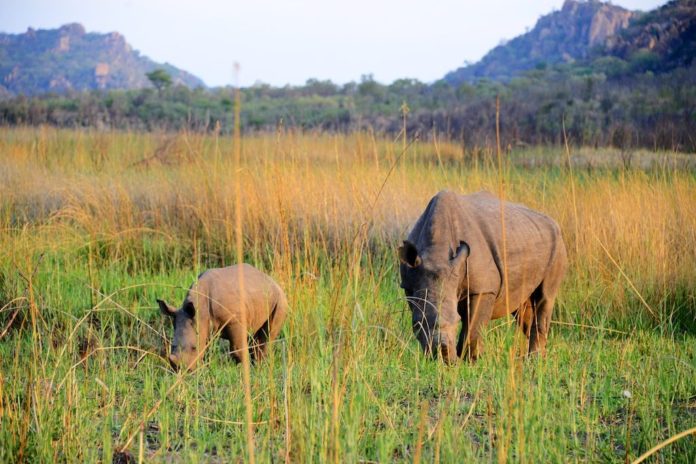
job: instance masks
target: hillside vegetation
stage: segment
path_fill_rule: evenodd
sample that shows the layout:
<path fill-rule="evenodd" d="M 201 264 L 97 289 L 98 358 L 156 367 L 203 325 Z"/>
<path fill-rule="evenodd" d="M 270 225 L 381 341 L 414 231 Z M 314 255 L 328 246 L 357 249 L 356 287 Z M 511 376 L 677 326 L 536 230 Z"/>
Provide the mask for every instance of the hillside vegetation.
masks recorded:
<path fill-rule="evenodd" d="M 241 127 L 247 133 L 274 131 L 281 128 L 348 133 L 359 129 L 396 137 L 406 124 L 408 134 L 419 134 L 422 139 L 443 138 L 459 143 L 468 150 L 491 145 L 491 136 L 494 132 L 495 101 L 498 96 L 501 102 L 501 132 L 504 146 L 528 144 L 561 144 L 564 127 L 572 144 L 615 147 L 630 151 L 639 148 L 693 152 L 696 146 L 696 67 L 680 68 L 659 75 L 647 70 L 625 76 L 622 63 L 613 61 L 601 62 L 596 68 L 538 70 L 512 80 L 507 84 L 487 81 L 453 87 L 444 83 L 431 86 L 412 80 L 400 80 L 388 85 L 381 84 L 366 75 L 360 83 L 340 86 L 324 81 L 309 81 L 305 86 L 278 88 L 262 85 L 242 89 Z M 18 98 L 0 102 L 0 125 L 51 125 L 70 128 L 91 127 L 102 129 L 214 132 L 230 133 L 233 124 L 231 88 L 210 91 L 171 87 L 158 93 L 152 89 L 87 94 L 71 97 L 53 95 L 30 99 Z"/>

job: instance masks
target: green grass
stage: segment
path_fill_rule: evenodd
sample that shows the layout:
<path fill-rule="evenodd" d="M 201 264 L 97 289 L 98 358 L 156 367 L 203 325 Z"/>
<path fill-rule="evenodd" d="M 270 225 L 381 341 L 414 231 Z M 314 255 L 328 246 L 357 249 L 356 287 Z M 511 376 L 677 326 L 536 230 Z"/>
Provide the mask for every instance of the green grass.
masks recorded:
<path fill-rule="evenodd" d="M 162 358 L 172 325 L 156 310 L 156 296 L 178 303 L 201 269 L 234 262 L 233 208 L 227 204 L 228 182 L 245 182 L 244 231 L 245 259 L 270 274 L 285 288 L 292 310 L 269 359 L 251 369 L 256 462 L 396 461 L 447 462 L 625 462 L 696 423 L 696 239 L 696 181 L 692 173 L 673 169 L 594 168 L 575 173 L 578 214 L 574 215 L 564 154 L 542 153 L 549 163 L 535 169 L 512 163 L 506 175 L 506 196 L 547 211 L 560 222 L 572 262 L 556 307 L 546 359 L 521 357 L 520 337 L 511 319 L 494 320 L 487 329 L 485 353 L 477 363 L 450 367 L 424 358 L 411 332 L 409 313 L 400 290 L 395 245 L 431 195 L 444 187 L 462 191 L 497 188 L 498 173 L 486 163 L 438 162 L 437 149 L 457 157 L 457 146 L 416 145 L 388 177 L 401 143 L 375 141 L 364 135 L 303 137 L 292 134 L 245 139 L 245 172 L 238 174 L 215 158 L 225 153 L 224 142 L 208 137 L 180 142 L 197 161 L 155 165 L 137 172 L 124 168 L 158 144 L 152 135 L 14 131 L 4 137 L 0 219 L 0 462 L 108 462 L 133 435 L 127 453 L 148 462 L 232 462 L 248 460 L 242 368 L 232 362 L 222 341 L 213 344 L 202 367 L 180 379 Z M 691 435 L 658 451 L 657 462 L 696 462 L 696 438 Z M 106 153 L 97 170 L 90 154 L 97 146 Z M 376 204 L 377 191 L 388 180 Z"/>

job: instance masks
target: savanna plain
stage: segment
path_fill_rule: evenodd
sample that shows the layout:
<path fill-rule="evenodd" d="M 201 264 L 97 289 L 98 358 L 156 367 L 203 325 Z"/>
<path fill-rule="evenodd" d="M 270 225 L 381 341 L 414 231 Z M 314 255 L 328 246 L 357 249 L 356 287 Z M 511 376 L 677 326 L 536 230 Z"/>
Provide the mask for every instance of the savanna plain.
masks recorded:
<path fill-rule="evenodd" d="M 0 130 L 0 462 L 492 462 L 628 462 L 696 424 L 696 178 L 692 155 L 649 151 L 624 152 L 571 146 L 473 149 L 433 137 L 389 139 L 365 132 L 343 135 L 286 131 L 233 138 L 214 134 L 155 134 L 19 128 Z M 546 213 L 559 222 L 569 254 L 569 268 L 557 300 L 546 357 L 525 357 L 522 337 L 512 317 L 492 321 L 486 331 L 484 353 L 476 363 L 461 362 L 453 366 L 425 358 L 411 331 L 410 314 L 399 283 L 397 247 L 430 198 L 443 188 L 463 193 L 487 190 Z M 270 274 L 285 290 L 292 310 L 267 359 L 246 370 L 232 361 L 222 340 L 211 344 L 199 369 L 173 373 L 166 359 L 172 324 L 157 310 L 156 297 L 178 304 L 201 270 L 236 263 L 241 251 L 245 261 Z M 696 437 L 690 434 L 664 446 L 650 458 L 655 462 L 696 462 Z"/>

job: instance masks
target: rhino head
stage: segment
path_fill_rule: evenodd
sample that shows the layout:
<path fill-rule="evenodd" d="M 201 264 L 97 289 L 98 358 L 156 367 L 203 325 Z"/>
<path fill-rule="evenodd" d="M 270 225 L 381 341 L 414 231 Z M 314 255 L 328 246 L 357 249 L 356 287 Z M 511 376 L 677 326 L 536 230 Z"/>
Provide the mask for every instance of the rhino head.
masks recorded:
<path fill-rule="evenodd" d="M 457 360 L 457 329 L 461 320 L 458 310 L 459 296 L 462 290 L 462 282 L 466 282 L 466 264 L 469 253 L 469 246 L 461 241 L 456 250 L 449 250 L 444 253 L 439 250 L 418 250 L 415 244 L 406 240 L 399 249 L 401 282 L 401 287 L 404 291 L 412 313 L 412 325 L 414 333 L 425 353 L 437 357 L 441 355 L 445 362 L 452 363 Z"/>
<path fill-rule="evenodd" d="M 198 326 L 194 304 L 187 299 L 179 310 L 173 307 L 164 301 L 158 299 L 157 302 L 162 313 L 172 319 L 174 333 L 171 344 L 171 349 L 168 359 L 173 369 L 177 370 L 181 367 L 192 369 L 200 358 L 199 354 L 204 348 L 207 338 L 207 330 L 198 330 L 205 329 Z"/>

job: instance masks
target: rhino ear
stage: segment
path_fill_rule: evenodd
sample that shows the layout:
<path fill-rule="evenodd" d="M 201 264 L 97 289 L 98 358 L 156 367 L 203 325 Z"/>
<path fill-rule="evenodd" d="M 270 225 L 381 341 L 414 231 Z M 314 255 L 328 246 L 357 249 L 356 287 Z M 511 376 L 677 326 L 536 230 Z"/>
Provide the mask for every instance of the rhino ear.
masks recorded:
<path fill-rule="evenodd" d="M 183 305 L 182 309 L 189 317 L 194 318 L 195 318 L 195 308 L 193 302 L 187 300 Z"/>
<path fill-rule="evenodd" d="M 160 310 L 164 315 L 172 317 L 176 311 L 176 308 L 174 308 L 165 302 L 165 301 L 158 299 L 156 300 L 159 306 Z"/>
<path fill-rule="evenodd" d="M 399 253 L 400 261 L 410 267 L 414 268 L 419 266 L 422 262 L 417 249 L 415 245 L 406 239 L 403 243 L 403 246 L 399 247 Z"/>
<path fill-rule="evenodd" d="M 460 241 L 457 249 L 452 254 L 450 261 L 453 266 L 457 266 L 466 260 L 470 254 L 470 249 L 468 244 L 464 241 Z"/>

